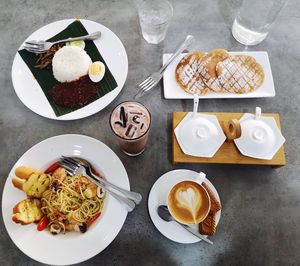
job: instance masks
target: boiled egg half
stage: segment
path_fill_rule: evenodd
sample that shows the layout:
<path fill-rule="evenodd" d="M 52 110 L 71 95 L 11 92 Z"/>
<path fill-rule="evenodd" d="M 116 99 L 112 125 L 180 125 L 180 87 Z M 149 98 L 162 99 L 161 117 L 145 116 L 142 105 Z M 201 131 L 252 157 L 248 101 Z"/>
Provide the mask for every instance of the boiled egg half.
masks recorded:
<path fill-rule="evenodd" d="M 105 66 L 102 62 L 98 61 L 96 61 L 92 63 L 89 68 L 89 76 L 92 81 L 98 83 L 96 82 L 100 82 L 103 78 L 105 73 Z"/>

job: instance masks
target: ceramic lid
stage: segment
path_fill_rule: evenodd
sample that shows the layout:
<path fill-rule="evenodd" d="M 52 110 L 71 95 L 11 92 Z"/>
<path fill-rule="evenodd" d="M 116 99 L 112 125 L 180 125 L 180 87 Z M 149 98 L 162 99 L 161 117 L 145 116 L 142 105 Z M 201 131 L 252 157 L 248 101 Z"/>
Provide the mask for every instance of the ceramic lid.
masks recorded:
<path fill-rule="evenodd" d="M 175 135 L 180 146 L 182 150 L 185 154 L 195 156 L 212 158 L 217 151 L 224 142 L 226 138 L 220 125 L 218 120 L 215 115 L 201 114 L 197 113 L 198 105 L 198 97 L 196 94 L 194 97 L 194 108 L 193 112 L 189 112 L 184 118 L 178 125 L 175 129 Z"/>
<path fill-rule="evenodd" d="M 247 113 L 240 119 L 241 129 L 242 133 L 240 138 L 234 140 L 236 145 L 242 154 L 251 157 L 261 159 L 271 160 L 275 154 L 285 141 L 278 127 L 274 118 L 272 117 L 261 117 L 261 109 L 257 106 L 255 115 Z"/>

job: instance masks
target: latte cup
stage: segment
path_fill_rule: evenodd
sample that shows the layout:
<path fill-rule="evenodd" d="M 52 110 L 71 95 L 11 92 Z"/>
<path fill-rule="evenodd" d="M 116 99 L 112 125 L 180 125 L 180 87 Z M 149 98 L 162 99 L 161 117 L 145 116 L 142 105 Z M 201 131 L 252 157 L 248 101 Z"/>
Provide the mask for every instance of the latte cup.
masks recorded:
<path fill-rule="evenodd" d="M 174 219 L 180 223 L 188 225 L 194 224 L 198 224 L 204 220 L 207 216 L 210 210 L 211 204 L 210 198 L 208 193 L 204 187 L 199 183 L 195 181 L 189 180 L 184 180 L 174 185 L 171 189 L 168 194 L 167 204 L 169 211 Z"/>

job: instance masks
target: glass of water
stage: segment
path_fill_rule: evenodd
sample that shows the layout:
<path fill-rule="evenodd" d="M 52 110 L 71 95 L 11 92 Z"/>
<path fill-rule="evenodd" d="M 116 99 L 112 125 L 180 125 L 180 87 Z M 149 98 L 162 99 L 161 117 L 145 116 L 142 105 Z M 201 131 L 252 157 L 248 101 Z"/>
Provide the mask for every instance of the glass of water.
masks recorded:
<path fill-rule="evenodd" d="M 232 33 L 235 39 L 239 42 L 245 45 L 255 45 L 259 43 L 265 39 L 268 34 L 271 27 L 276 18 L 281 10 L 284 6 L 287 0 L 243 0 L 240 8 L 235 18 L 232 28 Z"/>
<path fill-rule="evenodd" d="M 171 4 L 166 0 L 147 0 L 149 1 L 144 1 L 140 4 L 138 8 L 138 12 L 140 23 L 142 34 L 145 40 L 149 43 L 153 44 L 157 44 L 164 40 L 167 32 L 169 22 L 173 14 L 173 9 Z"/>

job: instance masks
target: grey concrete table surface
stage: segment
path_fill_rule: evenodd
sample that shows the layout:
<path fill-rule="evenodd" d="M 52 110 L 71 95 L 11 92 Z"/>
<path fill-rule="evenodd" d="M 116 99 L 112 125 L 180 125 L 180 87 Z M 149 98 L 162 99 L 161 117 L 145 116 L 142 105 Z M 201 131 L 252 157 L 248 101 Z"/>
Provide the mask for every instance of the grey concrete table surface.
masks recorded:
<path fill-rule="evenodd" d="M 265 265 L 295 265 L 300 263 L 300 189 L 299 138 L 300 126 L 299 111 L 300 95 L 299 90 L 300 48 L 300 6 L 298 0 L 290 0 L 280 15 L 270 34 L 264 42 L 257 46 L 246 48 L 235 41 L 231 35 L 232 16 L 239 0 L 213 0 L 209 1 L 173 0 L 174 13 L 165 42 L 158 45 L 149 45 L 141 37 L 135 5 L 129 1 L 57 1 L 16 1 L 0 0 L 0 56 L 1 60 L 0 71 L 0 185 L 2 190 L 9 171 L 19 157 L 32 146 L 42 140 L 56 135 L 70 133 L 84 134 L 102 141 L 114 150 L 125 166 L 129 176 L 132 189 L 141 192 L 144 198 L 143 202 L 133 213 L 129 214 L 122 229 L 116 238 L 103 252 L 82 264 L 87 265 Z M 204 51 L 221 47 L 232 51 L 249 50 L 261 50 L 269 53 L 276 91 L 276 98 L 232 100 L 234 99 L 201 100 L 199 106 L 199 111 L 252 112 L 256 106 L 261 106 L 265 112 L 280 112 L 283 131 L 286 138 L 286 149 L 287 165 L 279 170 L 266 167 L 186 164 L 171 166 L 171 112 L 176 111 L 189 111 L 192 107 L 192 101 L 182 100 L 164 100 L 162 90 L 162 83 L 142 101 L 151 111 L 153 118 L 153 124 L 147 149 L 142 155 L 136 158 L 129 158 L 121 152 L 109 129 L 108 118 L 112 108 L 122 101 L 131 99 L 135 93 L 135 85 L 149 74 L 161 66 L 162 52 L 172 52 L 188 33 L 196 37 L 196 48 Z M 67 122 L 50 120 L 37 115 L 25 107 L 15 94 L 11 80 L 11 67 L 14 56 L 19 46 L 28 35 L 42 26 L 51 22 L 66 18 L 86 18 L 103 24 L 116 33 L 123 42 L 128 54 L 129 64 L 128 78 L 120 95 L 106 108 L 93 116 L 80 120 Z M 160 175 L 168 171 L 179 168 L 185 168 L 205 172 L 218 190 L 223 204 L 222 216 L 215 236 L 211 237 L 215 244 L 211 246 L 201 243 L 186 245 L 174 243 L 159 233 L 151 222 L 147 208 L 147 199 L 150 188 Z M 39 264 L 22 253 L 9 238 L 1 218 L 0 221 L 0 265 L 35 265 Z"/>

